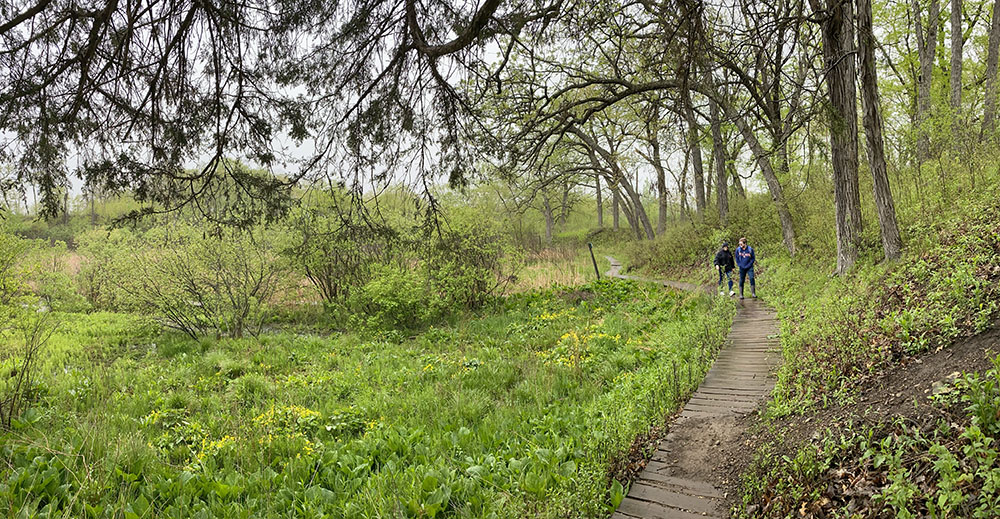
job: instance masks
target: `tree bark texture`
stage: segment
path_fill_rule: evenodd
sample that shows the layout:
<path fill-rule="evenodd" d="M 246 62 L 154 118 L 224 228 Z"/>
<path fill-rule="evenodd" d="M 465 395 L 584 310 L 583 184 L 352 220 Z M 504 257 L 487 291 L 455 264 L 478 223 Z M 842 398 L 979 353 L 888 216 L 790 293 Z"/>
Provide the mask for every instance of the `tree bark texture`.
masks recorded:
<path fill-rule="evenodd" d="M 852 268 L 858 258 L 858 244 L 862 228 L 858 174 L 856 72 L 854 54 L 853 3 L 836 0 L 826 0 L 825 7 L 819 5 L 821 0 L 810 0 L 815 10 L 824 12 L 821 27 L 826 81 L 829 94 L 829 116 L 831 131 L 831 151 L 833 171 L 837 245 L 837 260 L 836 273 L 843 274 Z"/>
<path fill-rule="evenodd" d="M 725 146 L 722 136 L 718 105 L 715 101 L 710 100 L 710 115 L 711 119 L 710 123 L 713 146 L 713 152 L 715 167 L 716 179 L 716 202 L 721 226 L 725 228 L 728 224 L 728 213 L 729 209 L 727 180 L 728 172 L 726 165 L 726 159 Z"/>
<path fill-rule="evenodd" d="M 699 217 L 703 216 L 706 203 L 705 185 L 703 164 L 701 150 L 698 140 L 698 127 L 689 90 L 683 88 L 685 118 L 687 125 L 687 138 L 692 165 L 695 194 L 695 201 L 696 211 Z"/>
<path fill-rule="evenodd" d="M 962 0 L 951 0 L 951 12 L 950 16 L 951 36 L 950 91 L 949 102 L 952 112 L 952 146 L 956 153 L 960 146 L 962 134 L 961 114 L 962 110 L 962 79 L 963 57 L 963 35 L 962 24 L 963 4 Z"/>
<path fill-rule="evenodd" d="M 860 67 L 861 89 L 863 120 L 866 138 L 866 149 L 873 181 L 874 199 L 876 205 L 884 253 L 887 260 L 896 260 L 900 258 L 902 245 L 897 222 L 893 196 L 890 187 L 885 157 L 883 135 L 883 126 L 878 89 L 875 58 L 875 38 L 873 33 L 871 0 L 857 0 L 857 15 Z"/>
<path fill-rule="evenodd" d="M 914 31 L 916 35 L 919 65 L 919 72 L 917 80 L 917 120 L 918 124 L 917 135 L 917 152 L 918 166 L 929 158 L 929 139 L 925 126 L 926 120 L 930 113 L 931 103 L 931 88 L 933 73 L 933 67 L 937 44 L 937 32 L 940 15 L 940 8 L 938 0 L 930 0 L 927 25 L 925 29 L 922 19 L 919 0 L 912 0 L 912 9 L 915 26 Z"/>
<path fill-rule="evenodd" d="M 995 140 L 995 131 L 997 88 L 996 82 L 998 65 L 998 52 L 1000 52 L 1000 0 L 995 0 L 993 4 L 991 25 L 989 33 L 987 57 L 985 75 L 985 89 L 984 112 L 982 124 L 981 140 Z"/>

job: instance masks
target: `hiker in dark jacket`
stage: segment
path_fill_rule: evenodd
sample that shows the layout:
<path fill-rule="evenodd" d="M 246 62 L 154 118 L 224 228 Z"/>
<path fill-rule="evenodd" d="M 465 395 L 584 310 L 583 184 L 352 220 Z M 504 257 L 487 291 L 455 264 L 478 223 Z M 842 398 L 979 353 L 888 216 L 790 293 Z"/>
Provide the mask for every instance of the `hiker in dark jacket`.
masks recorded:
<path fill-rule="evenodd" d="M 735 267 L 734 262 L 734 257 L 729 248 L 728 243 L 723 242 L 721 249 L 715 254 L 714 265 L 718 268 L 719 277 L 718 282 L 720 294 L 723 293 L 722 284 L 724 276 L 728 280 L 729 296 L 734 296 L 732 273 Z"/>
<path fill-rule="evenodd" d="M 755 277 L 754 273 L 755 257 L 754 250 L 747 245 L 747 239 L 744 237 L 739 239 L 739 245 L 735 252 L 735 261 L 739 268 L 739 279 L 740 299 L 744 299 L 744 280 L 749 277 L 751 289 L 752 297 L 756 299 L 755 286 Z"/>

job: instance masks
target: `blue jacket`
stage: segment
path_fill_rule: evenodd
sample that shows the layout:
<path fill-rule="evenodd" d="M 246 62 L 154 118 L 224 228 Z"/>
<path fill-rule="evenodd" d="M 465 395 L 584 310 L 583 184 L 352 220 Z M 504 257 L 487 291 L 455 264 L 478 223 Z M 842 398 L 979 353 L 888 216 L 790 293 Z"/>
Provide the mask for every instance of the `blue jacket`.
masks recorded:
<path fill-rule="evenodd" d="M 753 248 L 749 246 L 744 247 L 737 247 L 735 250 L 735 259 L 738 266 L 742 269 L 749 269 L 753 267 L 755 262 L 755 256 Z"/>

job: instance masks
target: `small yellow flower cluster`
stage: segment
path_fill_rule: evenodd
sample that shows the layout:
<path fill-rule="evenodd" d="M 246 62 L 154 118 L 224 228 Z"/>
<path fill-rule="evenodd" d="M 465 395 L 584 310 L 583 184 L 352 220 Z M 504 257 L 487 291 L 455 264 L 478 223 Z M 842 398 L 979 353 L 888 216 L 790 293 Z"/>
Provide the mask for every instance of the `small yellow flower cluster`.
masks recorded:
<path fill-rule="evenodd" d="M 630 371 L 624 371 L 615 376 L 611 384 L 616 384 L 619 382 L 624 381 L 632 377 L 634 373 Z"/>
<path fill-rule="evenodd" d="M 289 417 L 300 419 L 313 417 L 320 418 L 322 413 L 298 405 L 294 405 L 277 407 L 272 405 L 269 410 L 254 418 L 253 423 L 259 426 L 281 425 L 285 421 L 284 418 Z"/>
<path fill-rule="evenodd" d="M 154 409 L 150 414 L 144 417 L 139 420 L 140 425 L 145 426 L 153 425 L 157 424 L 162 414 L 160 410 Z"/>
<path fill-rule="evenodd" d="M 428 363 L 423 369 L 424 372 L 433 371 L 434 367 L 432 363 Z"/>
<path fill-rule="evenodd" d="M 217 440 L 209 440 L 204 437 L 201 441 L 201 446 L 195 457 L 199 462 L 203 461 L 206 457 L 213 456 L 225 448 L 234 445 L 236 442 L 236 438 L 230 435 L 226 435 Z"/>
<path fill-rule="evenodd" d="M 563 310 L 558 312 L 552 313 L 545 312 L 535 317 L 535 320 L 542 321 L 549 321 L 553 320 L 569 315 L 569 310 Z"/>

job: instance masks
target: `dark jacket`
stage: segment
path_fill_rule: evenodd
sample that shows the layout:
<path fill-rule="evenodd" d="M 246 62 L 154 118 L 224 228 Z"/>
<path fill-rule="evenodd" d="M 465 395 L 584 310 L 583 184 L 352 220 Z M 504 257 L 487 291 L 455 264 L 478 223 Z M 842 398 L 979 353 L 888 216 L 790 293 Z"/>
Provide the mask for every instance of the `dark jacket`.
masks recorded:
<path fill-rule="evenodd" d="M 755 256 L 753 248 L 749 246 L 736 248 L 735 253 L 736 262 L 739 267 L 744 270 L 752 268 L 755 262 Z"/>
<path fill-rule="evenodd" d="M 726 272 L 734 270 L 734 257 L 730 250 L 720 249 L 715 256 L 714 265 L 723 267 Z"/>

